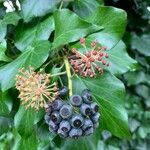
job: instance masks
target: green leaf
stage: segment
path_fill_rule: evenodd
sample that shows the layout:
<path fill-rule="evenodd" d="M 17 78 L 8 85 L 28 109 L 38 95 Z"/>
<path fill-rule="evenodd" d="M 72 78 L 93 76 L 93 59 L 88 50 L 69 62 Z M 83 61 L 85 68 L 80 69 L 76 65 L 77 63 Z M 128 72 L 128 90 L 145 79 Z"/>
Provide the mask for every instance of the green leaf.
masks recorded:
<path fill-rule="evenodd" d="M 136 85 L 140 83 L 145 83 L 146 81 L 146 74 L 144 72 L 140 71 L 135 71 L 137 72 L 129 72 L 125 74 L 124 75 L 125 80 L 127 81 L 127 85 L 129 86 L 133 85 Z"/>
<path fill-rule="evenodd" d="M 10 63 L 0 68 L 0 83 L 2 91 L 5 91 L 10 88 L 14 86 L 15 81 L 15 77 L 18 72 L 18 69 L 22 67 L 26 67 L 31 66 L 35 68 L 36 69 L 42 65 L 44 63 L 48 56 L 48 52 L 50 51 L 50 46 L 51 46 L 49 42 L 47 41 L 41 41 L 37 42 L 33 45 L 28 47 L 25 52 L 22 53 L 17 59 Z"/>
<path fill-rule="evenodd" d="M 96 138 L 93 134 L 92 136 L 81 138 L 75 141 L 76 140 L 69 139 L 65 140 L 64 145 L 61 146 L 60 150 L 97 150 L 97 140 L 98 139 L 99 141 L 99 137 L 97 137 L 97 139 Z"/>
<path fill-rule="evenodd" d="M 9 62 L 11 59 L 5 55 L 5 52 L 7 48 L 7 45 L 5 44 L 7 44 L 5 40 L 3 40 L 0 44 L 0 61 L 2 61 Z"/>
<path fill-rule="evenodd" d="M 92 40 L 96 40 L 103 45 L 108 47 L 108 49 L 110 49 L 116 45 L 119 42 L 123 35 L 125 30 L 127 20 L 127 16 L 125 11 L 124 10 L 112 7 L 104 6 L 100 6 L 88 19 L 88 21 L 94 24 L 99 25 L 104 27 L 104 30 L 100 31 L 102 32 L 95 33 L 89 36 L 88 38 Z"/>
<path fill-rule="evenodd" d="M 4 24 L 2 20 L 0 20 L 0 43 L 5 37 L 7 28 L 5 24 Z"/>
<path fill-rule="evenodd" d="M 27 149 L 30 150 L 28 149 L 33 150 L 37 150 L 38 144 L 38 139 L 37 139 L 35 131 L 32 131 L 32 135 L 30 135 L 30 136 L 26 138 L 22 137 L 21 143 L 19 149 L 20 150 L 25 150 Z"/>
<path fill-rule="evenodd" d="M 123 83 L 120 81 L 114 76 L 108 73 L 105 73 L 98 78 L 92 79 L 92 80 L 88 78 L 83 78 L 77 77 L 73 79 L 74 90 L 74 94 L 77 93 L 79 93 L 80 94 L 82 90 L 86 88 L 91 90 L 93 94 L 94 100 L 99 104 L 100 108 L 101 117 L 100 128 L 103 129 L 109 130 L 112 134 L 118 137 L 129 138 L 130 136 L 128 125 L 128 121 L 127 114 L 124 107 L 124 101 L 125 91 Z"/>
<path fill-rule="evenodd" d="M 74 12 L 75 12 L 81 17 L 86 18 L 86 17 L 91 15 L 100 5 L 100 3 L 96 0 L 91 0 L 93 1 L 89 0 L 74 0 L 73 7 Z"/>
<path fill-rule="evenodd" d="M 148 99 L 150 96 L 150 88 L 147 86 L 143 84 L 140 84 L 136 86 L 135 89 L 135 90 L 137 94 L 145 99 Z"/>
<path fill-rule="evenodd" d="M 3 117 L 0 116 L 0 126 L 1 124 L 0 129 L 0 135 L 6 132 L 11 128 L 13 120 L 9 118 Z"/>
<path fill-rule="evenodd" d="M 16 34 L 15 45 L 18 49 L 22 51 L 26 49 L 25 48 L 33 42 L 39 40 L 48 40 L 49 37 L 51 33 L 54 29 L 54 21 L 52 16 L 50 16 L 41 22 L 37 21 L 39 22 L 34 26 L 32 27 L 28 25 L 23 24 L 19 26 L 18 27 L 16 30 Z"/>
<path fill-rule="evenodd" d="M 21 137 L 17 130 L 14 128 L 12 132 L 14 137 L 13 146 L 11 143 L 11 149 L 14 150 L 20 150 L 21 141 Z"/>
<path fill-rule="evenodd" d="M 3 20 L 4 24 L 8 25 L 9 24 L 15 25 L 14 26 L 18 24 L 18 22 L 21 18 L 19 14 L 15 12 L 10 12 L 5 15 Z"/>
<path fill-rule="evenodd" d="M 110 66 L 108 68 L 109 71 L 114 74 L 122 74 L 128 71 L 135 71 L 135 70 L 138 66 L 136 61 L 129 56 L 126 50 L 126 46 L 125 45 L 121 40 L 117 45 L 108 51 L 109 55 L 108 61 L 110 62 Z"/>
<path fill-rule="evenodd" d="M 51 12 L 60 1 L 61 0 L 44 0 L 44 3 L 43 0 L 20 0 L 20 1 L 22 12 L 23 17 L 25 21 L 26 22 L 30 21 L 32 18 L 36 17 L 43 16 L 48 13 Z"/>
<path fill-rule="evenodd" d="M 150 38 L 150 34 L 143 34 L 141 37 L 136 35 L 137 34 L 133 34 L 131 37 L 131 45 L 132 49 L 135 49 L 139 52 L 145 56 L 150 56 L 150 52 L 149 47 L 150 49 L 150 44 L 149 40 Z"/>
<path fill-rule="evenodd" d="M 0 42 L 4 39 L 6 34 L 7 28 L 7 26 L 8 24 L 17 25 L 20 18 L 20 16 L 15 12 L 9 12 L 11 13 L 7 13 L 4 17 L 3 20 L 0 20 Z"/>
<path fill-rule="evenodd" d="M 2 143 L 4 148 L 1 149 L 14 150 L 24 150 L 28 149 L 33 150 L 37 150 L 38 140 L 36 137 L 35 131 L 32 131 L 32 135 L 27 137 L 21 136 L 15 128 L 14 127 L 11 131 L 13 132 L 8 132 L 3 134 L 0 138 L 0 148 L 2 147 Z"/>
<path fill-rule="evenodd" d="M 72 42 L 79 40 L 80 38 L 85 36 L 89 34 L 97 31 L 102 29 L 102 26 L 100 26 L 94 25 L 83 20 L 76 15 L 76 14 L 69 10 L 65 9 L 57 11 L 54 13 L 55 29 L 55 33 L 53 45 L 53 48 L 57 48 L 58 47 L 69 43 Z"/>
<path fill-rule="evenodd" d="M 6 6 L 5 8 L 2 2 L 1 4 L 1 0 L 0 1 L 0 19 L 2 19 L 6 13 Z"/>
<path fill-rule="evenodd" d="M 9 102 L 9 98 L 7 93 L 5 92 L 6 93 L 1 93 L 0 91 L 0 116 L 4 116 L 5 117 L 9 116 L 9 114 L 12 108 L 12 105 L 7 102 Z"/>
<path fill-rule="evenodd" d="M 20 107 L 14 118 L 14 125 L 20 135 L 26 137 L 30 136 L 32 134 L 33 130 L 34 129 L 36 124 L 39 120 L 39 118 L 37 121 L 37 118 L 39 114 L 39 112 L 34 111 L 36 110 L 31 109 L 31 108 L 26 110 L 24 107 L 25 106 L 20 106 Z"/>
<path fill-rule="evenodd" d="M 49 125 L 45 124 L 45 122 L 41 124 L 36 131 L 37 131 L 37 135 L 39 142 L 38 141 L 39 145 L 38 143 L 38 149 L 41 150 L 39 149 L 44 149 L 45 147 L 50 146 L 50 145 L 52 141 L 55 136 L 56 135 L 50 132 L 49 131 L 48 126 Z"/>

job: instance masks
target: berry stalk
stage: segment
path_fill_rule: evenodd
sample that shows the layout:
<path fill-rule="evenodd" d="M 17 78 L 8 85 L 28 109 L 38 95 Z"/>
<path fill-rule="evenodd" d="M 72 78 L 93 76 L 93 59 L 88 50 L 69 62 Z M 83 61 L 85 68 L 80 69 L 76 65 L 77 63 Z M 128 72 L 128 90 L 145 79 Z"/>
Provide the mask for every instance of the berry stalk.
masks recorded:
<path fill-rule="evenodd" d="M 50 73 L 50 77 L 53 77 L 62 75 L 66 74 L 66 71 L 62 72 L 55 74 L 54 74 L 51 75 Z"/>
<path fill-rule="evenodd" d="M 70 66 L 67 56 L 65 56 L 64 59 L 64 61 L 66 69 L 68 81 L 69 95 L 70 96 L 72 96 L 72 84 L 71 75 Z"/>

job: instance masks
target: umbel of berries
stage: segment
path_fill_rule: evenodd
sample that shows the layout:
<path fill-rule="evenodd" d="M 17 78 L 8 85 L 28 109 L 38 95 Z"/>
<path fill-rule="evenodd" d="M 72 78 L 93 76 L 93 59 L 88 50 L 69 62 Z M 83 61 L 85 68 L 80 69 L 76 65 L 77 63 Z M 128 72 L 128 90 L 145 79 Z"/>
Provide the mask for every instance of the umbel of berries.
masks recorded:
<path fill-rule="evenodd" d="M 80 43 L 83 48 L 86 52 L 84 53 L 79 52 L 76 48 L 72 48 L 72 54 L 69 59 L 70 59 L 70 63 L 74 69 L 75 72 L 80 74 L 81 76 L 86 77 L 96 77 L 96 73 L 98 73 L 102 74 L 105 68 L 109 66 L 109 63 L 107 59 L 108 59 L 109 55 L 106 51 L 107 49 L 107 47 L 101 45 L 96 41 L 91 42 L 89 50 L 86 46 L 86 42 L 84 38 L 81 38 L 80 41 Z"/>
<path fill-rule="evenodd" d="M 45 73 L 41 73 L 40 71 L 36 73 L 32 67 L 30 67 L 27 70 L 23 68 L 19 70 L 19 72 L 16 76 L 16 87 L 18 90 L 20 94 L 19 93 L 19 97 L 21 100 L 21 104 L 25 105 L 26 110 L 27 109 L 30 107 L 34 108 L 35 110 L 39 110 L 40 108 L 44 108 L 47 102 L 48 101 L 52 102 L 58 95 L 59 92 L 58 91 L 56 83 L 54 83 L 50 85 L 50 81 L 49 77 L 50 77 L 49 75 Z"/>
<path fill-rule="evenodd" d="M 54 100 L 53 102 L 48 104 L 46 110 L 45 120 L 49 127 L 50 132 L 52 132 L 58 135 L 63 138 L 70 138 L 77 139 L 80 137 L 87 136 L 93 133 L 96 128 L 98 127 L 99 123 L 100 114 L 99 112 L 99 108 L 96 102 L 93 102 L 92 96 L 91 92 L 87 89 L 83 90 L 81 95 L 73 95 L 68 99 L 70 100 L 62 100 L 60 97 L 63 96 L 68 93 L 67 87 L 65 87 L 61 89 L 61 91 L 62 95 Z"/>

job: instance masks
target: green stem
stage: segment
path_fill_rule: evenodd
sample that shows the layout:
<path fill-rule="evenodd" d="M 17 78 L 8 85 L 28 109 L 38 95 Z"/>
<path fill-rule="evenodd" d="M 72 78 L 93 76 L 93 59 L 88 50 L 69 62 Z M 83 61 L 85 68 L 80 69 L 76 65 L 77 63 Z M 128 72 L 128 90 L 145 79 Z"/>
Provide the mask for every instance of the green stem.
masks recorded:
<path fill-rule="evenodd" d="M 66 69 L 68 81 L 69 95 L 70 96 L 72 96 L 72 92 L 73 94 L 72 89 L 72 84 L 71 75 L 70 66 L 67 56 L 65 56 L 64 59 L 64 61 Z"/>
<path fill-rule="evenodd" d="M 63 4 L 63 0 L 61 0 L 60 7 L 59 5 L 59 10 L 62 9 Z"/>
<path fill-rule="evenodd" d="M 55 74 L 50 75 L 50 77 L 58 76 L 66 74 L 66 71 L 62 72 Z"/>

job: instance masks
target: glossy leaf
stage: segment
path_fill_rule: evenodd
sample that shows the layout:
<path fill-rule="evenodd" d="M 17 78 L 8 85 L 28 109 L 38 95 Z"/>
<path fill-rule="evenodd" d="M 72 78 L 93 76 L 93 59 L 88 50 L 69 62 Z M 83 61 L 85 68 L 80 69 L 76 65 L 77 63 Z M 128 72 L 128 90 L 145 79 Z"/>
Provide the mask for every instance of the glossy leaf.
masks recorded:
<path fill-rule="evenodd" d="M 54 13 L 55 29 L 55 33 L 53 45 L 53 48 L 57 48 L 58 47 L 78 40 L 82 37 L 94 32 L 98 31 L 102 29 L 102 26 L 100 26 L 94 25 L 83 20 L 76 15 L 76 14 L 69 10 L 65 9 L 57 11 Z"/>
<path fill-rule="evenodd" d="M 88 38 L 92 40 L 96 40 L 100 43 L 105 46 L 107 46 L 108 49 L 110 49 L 116 45 L 119 42 L 123 35 L 125 30 L 127 19 L 127 17 L 126 12 L 120 9 L 112 7 L 104 6 L 100 6 L 88 19 L 88 21 L 94 24 L 99 25 L 104 27 L 104 30 L 100 31 L 102 32 L 95 33 L 89 36 Z"/>
<path fill-rule="evenodd" d="M 13 120 L 11 118 L 3 117 L 0 116 L 0 126 L 1 124 L 0 129 L 0 135 L 6 132 L 11 128 L 13 124 Z"/>
<path fill-rule="evenodd" d="M 15 26 L 16 25 L 17 25 L 19 20 L 21 19 L 20 15 L 16 12 L 10 12 L 5 15 L 3 20 L 4 24 L 9 25 L 7 24 L 11 24 Z"/>
<path fill-rule="evenodd" d="M 5 99 L 5 94 L 0 92 L 0 116 L 8 116 L 9 114 L 9 109 L 7 105 L 5 100 L 6 98 Z"/>
<path fill-rule="evenodd" d="M 75 12 L 81 17 L 85 18 L 91 15 L 95 10 L 96 9 L 100 6 L 100 3 L 103 3 L 96 0 L 91 0 L 93 1 L 89 0 L 74 0 L 73 7 L 74 12 Z"/>
<path fill-rule="evenodd" d="M 36 136 L 36 132 L 34 131 L 32 131 L 32 135 L 30 135 L 30 136 L 26 138 L 22 137 L 20 144 L 19 150 L 23 150 L 28 149 L 33 150 L 37 150 L 38 146 L 38 140 Z"/>
<path fill-rule="evenodd" d="M 35 26 L 31 27 L 29 25 L 25 25 L 23 24 L 19 26 L 18 27 L 16 30 L 16 34 L 15 45 L 19 50 L 24 51 L 27 46 L 31 44 L 35 41 L 40 40 L 48 40 L 49 37 L 51 33 L 54 29 L 54 23 L 53 18 L 54 17 L 50 16 L 49 17 L 42 21 L 43 22 L 38 21 L 38 22 Z"/>
<path fill-rule="evenodd" d="M 60 1 L 61 0 L 44 0 L 44 3 L 43 0 L 20 0 L 20 1 L 22 12 L 23 17 L 25 21 L 26 22 L 30 21 L 32 18 L 36 17 L 43 16 L 48 13 L 52 11 Z"/>
<path fill-rule="evenodd" d="M 2 61 L 9 62 L 11 59 L 5 55 L 5 52 L 7 48 L 6 41 L 4 39 L 0 44 L 0 61 Z"/>
<path fill-rule="evenodd" d="M 80 149 L 87 150 L 97 150 L 97 141 L 99 140 L 99 136 L 96 138 L 93 134 L 92 136 L 81 138 L 75 141 L 76 140 L 71 139 L 67 139 L 64 143 L 63 146 L 62 144 L 60 150 L 67 150 L 65 149 L 70 150 L 74 150 L 72 149 L 77 150 L 82 150 Z"/>
<path fill-rule="evenodd" d="M 2 20 L 0 20 L 0 43 L 5 37 L 7 28 L 5 24 L 4 24 Z"/>
<path fill-rule="evenodd" d="M 33 45 L 28 47 L 25 52 L 22 53 L 17 59 L 10 63 L 0 68 L 0 83 L 2 91 L 4 91 L 14 86 L 15 81 L 15 77 L 18 72 L 18 69 L 22 67 L 26 67 L 30 66 L 30 65 L 36 69 L 42 65 L 44 63 L 48 56 L 48 52 L 50 51 L 50 43 L 47 41 L 40 41 L 38 42 L 37 42 Z"/>
<path fill-rule="evenodd" d="M 31 135 L 35 127 L 34 125 L 37 123 L 37 118 L 39 114 L 39 113 L 32 109 L 31 108 L 26 110 L 24 106 L 20 106 L 19 110 L 18 111 L 15 116 L 14 121 L 14 125 L 15 127 L 18 131 L 20 135 L 26 137 Z"/>
<path fill-rule="evenodd" d="M 19 13 L 13 12 L 9 12 L 11 13 L 7 13 L 4 17 L 3 20 L 0 20 L 0 42 L 5 38 L 7 27 L 8 24 L 17 25 L 20 18 L 21 17 L 17 14 Z"/>
<path fill-rule="evenodd" d="M 109 130 L 113 135 L 120 137 L 124 137 L 128 138 L 131 136 L 130 135 L 128 127 L 128 121 L 127 114 L 124 107 L 124 101 L 125 91 L 123 83 L 117 79 L 117 78 L 110 74 L 109 73 L 105 73 L 98 78 L 93 79 L 83 78 L 77 77 L 73 79 L 74 90 L 74 94 L 77 93 L 81 93 L 82 90 L 86 88 L 91 90 L 92 91 L 94 100 L 99 104 L 100 108 L 101 117 L 100 128 Z M 80 83 L 80 87 L 79 85 Z"/>
<path fill-rule="evenodd" d="M 121 40 L 116 46 L 109 50 L 108 49 L 109 56 L 108 61 L 110 62 L 110 66 L 108 68 L 109 71 L 114 74 L 122 74 L 128 71 L 134 71 L 136 70 L 138 66 L 136 61 L 129 56 L 126 50 L 126 46 L 125 45 Z"/>

